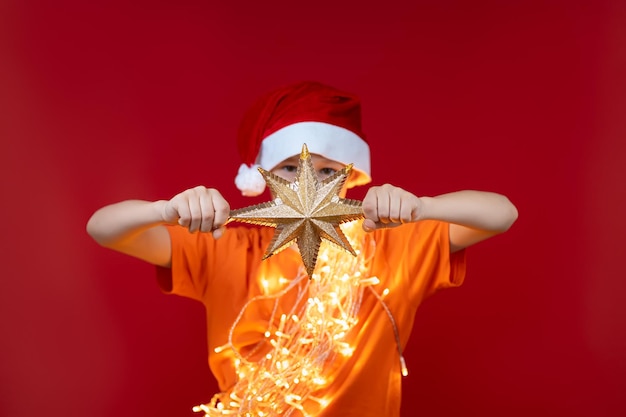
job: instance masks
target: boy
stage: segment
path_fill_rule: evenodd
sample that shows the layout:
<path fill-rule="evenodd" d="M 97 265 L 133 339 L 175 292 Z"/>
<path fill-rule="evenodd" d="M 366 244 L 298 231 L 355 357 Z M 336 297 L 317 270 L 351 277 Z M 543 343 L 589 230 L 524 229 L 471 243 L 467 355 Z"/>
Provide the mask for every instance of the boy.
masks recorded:
<path fill-rule="evenodd" d="M 159 281 L 164 291 L 198 300 L 206 307 L 209 364 L 222 390 L 208 403 L 195 408 L 207 415 L 398 416 L 400 411 L 401 375 L 407 372 L 401 352 L 408 340 L 415 312 L 421 301 L 439 289 L 461 285 L 465 275 L 465 248 L 507 230 L 517 218 L 517 208 L 504 196 L 489 192 L 463 191 L 432 197 L 419 197 L 410 192 L 388 184 L 370 187 L 362 203 L 364 219 L 342 227 L 357 256 L 351 255 L 329 244 L 321 247 L 315 271 L 309 279 L 294 245 L 262 261 L 274 232 L 272 228 L 225 227 L 231 208 L 218 190 L 201 186 L 186 190 L 166 201 L 126 201 L 100 208 L 89 220 L 87 232 L 100 244 L 159 266 Z M 257 165 L 293 183 L 303 143 L 309 148 L 313 168 L 320 182 L 351 163 L 354 167 L 339 196 L 344 197 L 347 188 L 371 182 L 369 147 L 362 130 L 359 97 L 319 83 L 303 82 L 278 88 L 258 100 L 245 115 L 238 134 L 238 148 L 243 162 L 234 182 L 244 195 L 259 195 L 266 187 Z"/>

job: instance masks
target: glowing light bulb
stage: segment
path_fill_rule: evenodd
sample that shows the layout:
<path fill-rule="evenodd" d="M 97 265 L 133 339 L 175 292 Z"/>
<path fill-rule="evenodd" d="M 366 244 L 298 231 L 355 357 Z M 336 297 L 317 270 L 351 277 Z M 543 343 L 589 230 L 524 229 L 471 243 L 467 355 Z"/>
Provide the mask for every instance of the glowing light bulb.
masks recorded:
<path fill-rule="evenodd" d="M 324 385 L 326 383 L 326 379 L 318 376 L 318 377 L 313 378 L 313 383 L 315 383 L 317 385 Z"/>
<path fill-rule="evenodd" d="M 403 356 L 400 357 L 401 367 L 401 373 L 404 377 L 408 376 L 408 368 L 407 368 L 405 360 Z"/>

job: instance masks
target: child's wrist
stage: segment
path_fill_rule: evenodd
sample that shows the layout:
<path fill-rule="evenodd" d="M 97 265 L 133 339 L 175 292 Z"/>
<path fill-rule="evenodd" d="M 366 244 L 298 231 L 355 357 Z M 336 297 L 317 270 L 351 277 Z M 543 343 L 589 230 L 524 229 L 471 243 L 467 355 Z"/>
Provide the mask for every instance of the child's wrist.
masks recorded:
<path fill-rule="evenodd" d="M 418 201 L 417 220 L 415 221 L 430 220 L 434 219 L 433 213 L 436 209 L 436 201 L 433 197 L 423 196 L 421 197 L 417 197 Z"/>
<path fill-rule="evenodd" d="M 172 220 L 168 219 L 168 214 L 167 205 L 169 201 L 165 200 L 152 201 L 150 205 L 153 213 L 153 218 L 155 218 L 157 222 L 166 224 L 170 224 L 174 223 L 176 219 Z"/>

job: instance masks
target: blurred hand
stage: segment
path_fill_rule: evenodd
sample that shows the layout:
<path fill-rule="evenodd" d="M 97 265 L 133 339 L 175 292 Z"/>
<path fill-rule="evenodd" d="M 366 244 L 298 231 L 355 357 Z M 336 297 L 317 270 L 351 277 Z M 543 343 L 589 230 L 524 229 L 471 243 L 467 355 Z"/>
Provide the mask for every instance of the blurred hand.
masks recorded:
<path fill-rule="evenodd" d="M 198 186 L 193 188 L 186 190 L 178 194 L 164 204 L 162 211 L 163 221 L 172 224 L 177 223 L 182 226 L 188 228 L 190 232 L 211 232 L 215 238 L 221 237 L 224 231 L 224 226 L 229 217 L 230 207 L 228 203 L 218 191 L 212 188 L 207 188 L 203 186 Z"/>
<path fill-rule="evenodd" d="M 398 187 L 388 184 L 371 187 L 368 191 L 363 201 L 362 205 L 365 218 L 363 224 L 363 228 L 367 233 L 382 228 L 396 227 L 402 224 L 417 221 L 421 213 L 422 205 L 422 201 L 415 195 Z"/>

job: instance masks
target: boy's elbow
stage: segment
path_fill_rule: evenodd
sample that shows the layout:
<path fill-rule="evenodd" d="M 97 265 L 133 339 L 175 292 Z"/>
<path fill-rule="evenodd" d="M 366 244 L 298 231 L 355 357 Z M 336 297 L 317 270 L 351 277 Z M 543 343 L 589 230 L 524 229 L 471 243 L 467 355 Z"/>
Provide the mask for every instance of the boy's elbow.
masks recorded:
<path fill-rule="evenodd" d="M 93 215 L 88 221 L 86 224 L 86 231 L 88 235 L 94 239 L 95 239 L 94 234 L 95 233 L 94 226 Z"/>
<path fill-rule="evenodd" d="M 506 200 L 507 204 L 506 213 L 504 221 L 503 220 L 504 226 L 502 232 L 509 230 L 518 218 L 519 214 L 517 209 L 515 205 L 507 198 Z"/>
<path fill-rule="evenodd" d="M 96 215 L 94 213 L 88 221 L 86 225 L 86 231 L 89 236 L 97 243 L 102 246 L 106 246 L 106 243 L 103 234 L 100 229 L 97 219 Z"/>

